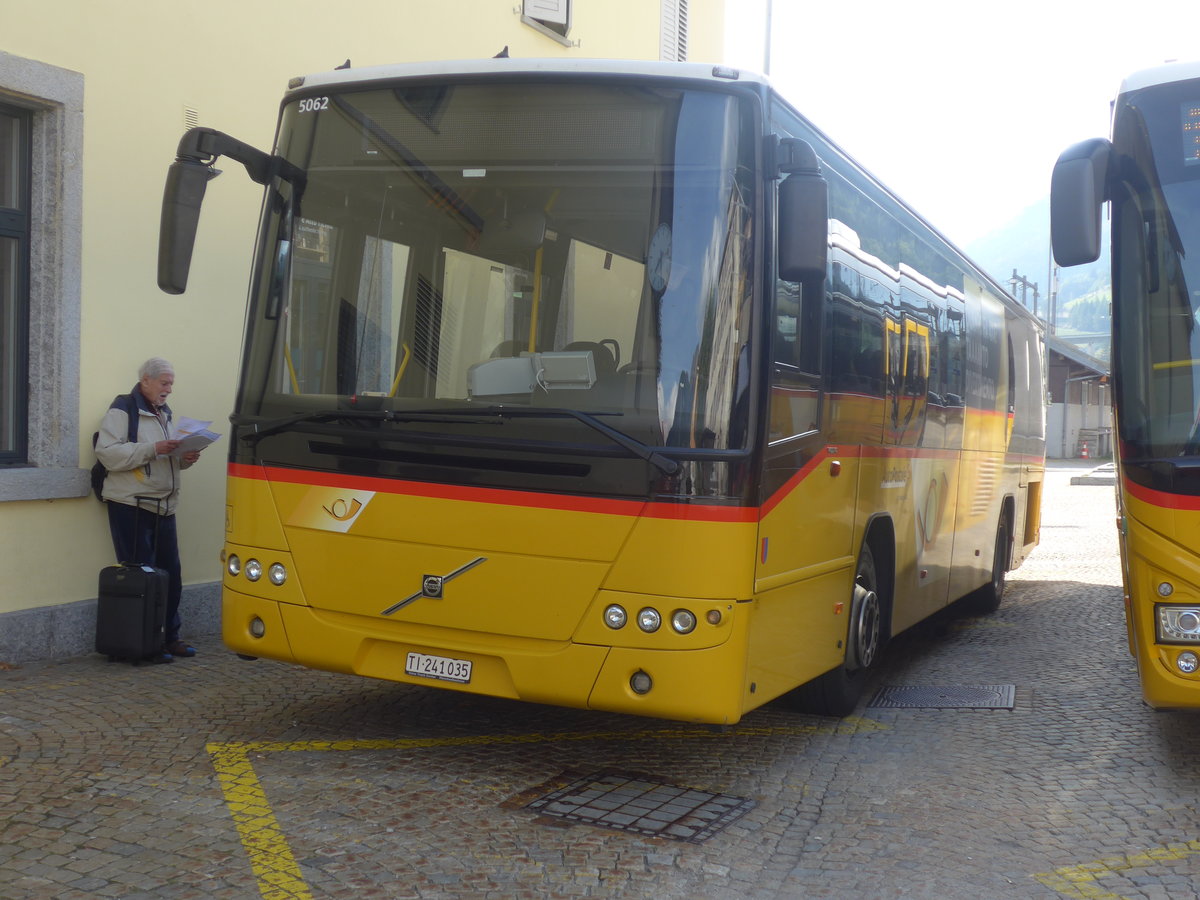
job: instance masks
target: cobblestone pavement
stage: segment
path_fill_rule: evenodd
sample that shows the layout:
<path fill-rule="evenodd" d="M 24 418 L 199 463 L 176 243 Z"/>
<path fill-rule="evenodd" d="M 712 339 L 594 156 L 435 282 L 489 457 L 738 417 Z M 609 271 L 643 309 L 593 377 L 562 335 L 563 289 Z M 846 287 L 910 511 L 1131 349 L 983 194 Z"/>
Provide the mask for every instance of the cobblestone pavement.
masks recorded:
<path fill-rule="evenodd" d="M 565 897 L 696 898 L 1196 898 L 1200 879 L 1200 714 L 1150 712 L 1142 703 L 1124 637 L 1111 486 L 1069 483 L 1083 470 L 1059 463 L 1048 472 L 1041 548 L 1011 578 L 1006 602 L 991 618 L 956 617 L 912 631 L 890 647 L 879 686 L 1015 685 L 1015 707 L 1010 709 L 875 708 L 865 701 L 847 721 L 806 717 L 772 704 L 727 731 L 509 702 L 238 660 L 209 636 L 195 659 L 139 670 L 91 656 L 0 671 L 0 896 L 7 898 L 475 898 Z M 688 842 L 565 822 L 525 809 L 526 804 L 579 777 L 616 772 L 753 802 L 751 809 L 702 841 Z"/>

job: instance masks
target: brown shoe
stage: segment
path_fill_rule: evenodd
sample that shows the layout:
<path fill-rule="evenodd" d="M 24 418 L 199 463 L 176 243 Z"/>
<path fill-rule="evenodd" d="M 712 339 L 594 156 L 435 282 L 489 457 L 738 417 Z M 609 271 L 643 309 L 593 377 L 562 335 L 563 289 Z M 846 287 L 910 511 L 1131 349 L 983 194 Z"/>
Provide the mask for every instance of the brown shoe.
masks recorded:
<path fill-rule="evenodd" d="M 165 646 L 165 651 L 175 657 L 193 657 L 197 654 L 195 648 L 180 640 L 178 640 Z"/>

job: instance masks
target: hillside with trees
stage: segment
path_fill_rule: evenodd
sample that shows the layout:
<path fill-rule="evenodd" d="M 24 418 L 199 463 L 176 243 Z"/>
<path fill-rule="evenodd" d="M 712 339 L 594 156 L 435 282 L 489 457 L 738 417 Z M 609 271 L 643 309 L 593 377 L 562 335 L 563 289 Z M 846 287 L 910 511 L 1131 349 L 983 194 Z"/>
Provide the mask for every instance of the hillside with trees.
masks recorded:
<path fill-rule="evenodd" d="M 1038 286 L 1037 315 L 1048 321 L 1051 262 L 1049 247 L 1049 198 L 1046 197 L 1009 222 L 999 224 L 995 230 L 964 248 L 970 257 L 1004 287 L 1022 300 L 1021 285 L 1011 285 L 1014 272 Z M 1058 269 L 1055 326 L 1056 337 L 1075 343 L 1085 352 L 1099 359 L 1108 360 L 1110 355 L 1111 293 L 1107 229 L 1101 229 L 1104 237 L 1101 257 L 1096 263 L 1078 267 Z M 1034 305 L 1033 291 L 1027 290 L 1024 299 L 1032 311 Z"/>

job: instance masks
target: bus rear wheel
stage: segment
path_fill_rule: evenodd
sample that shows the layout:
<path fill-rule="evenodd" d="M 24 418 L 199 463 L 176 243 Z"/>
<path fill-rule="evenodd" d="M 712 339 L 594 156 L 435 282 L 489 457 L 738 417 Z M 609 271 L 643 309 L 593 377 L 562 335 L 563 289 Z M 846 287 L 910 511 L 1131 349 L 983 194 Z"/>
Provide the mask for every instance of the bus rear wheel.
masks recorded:
<path fill-rule="evenodd" d="M 982 615 L 994 613 L 1001 604 L 1006 585 L 1006 576 L 1009 558 L 1009 528 L 1007 515 L 1001 515 L 996 534 L 991 573 L 989 582 L 977 590 L 971 598 L 973 611 Z"/>
<path fill-rule="evenodd" d="M 850 603 L 850 614 L 845 649 L 845 659 L 842 665 L 793 691 L 794 705 L 802 711 L 818 715 L 844 717 L 855 710 L 865 688 L 867 678 L 878 662 L 884 639 L 884 606 L 878 592 L 878 579 L 873 555 L 869 546 L 864 545 L 859 558 Z"/>

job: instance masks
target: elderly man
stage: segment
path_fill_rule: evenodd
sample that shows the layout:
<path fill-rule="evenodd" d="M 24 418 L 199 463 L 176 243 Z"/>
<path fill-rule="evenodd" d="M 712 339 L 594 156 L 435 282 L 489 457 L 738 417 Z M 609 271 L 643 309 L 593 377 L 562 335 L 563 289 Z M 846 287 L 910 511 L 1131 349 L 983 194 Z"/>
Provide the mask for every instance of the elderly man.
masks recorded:
<path fill-rule="evenodd" d="M 139 381 L 128 394 L 117 397 L 104 416 L 95 448 L 97 457 L 108 471 L 101 496 L 106 503 L 113 543 L 118 562 L 151 565 L 169 573 L 164 646 L 154 661 L 169 662 L 175 657 L 193 657 L 196 650 L 181 639 L 179 605 L 182 589 L 182 580 L 175 514 L 180 488 L 180 472 L 198 460 L 199 451 L 176 455 L 180 442 L 173 435 L 171 410 L 166 401 L 173 389 L 175 374 L 169 361 L 155 357 L 144 362 L 138 372 Z M 130 426 L 129 415 L 137 415 L 136 430 Z"/>

